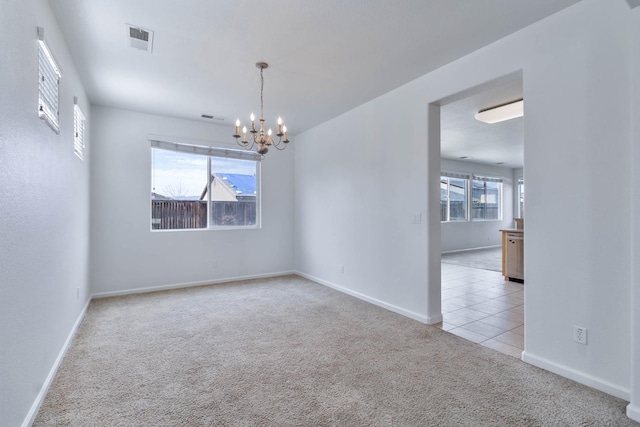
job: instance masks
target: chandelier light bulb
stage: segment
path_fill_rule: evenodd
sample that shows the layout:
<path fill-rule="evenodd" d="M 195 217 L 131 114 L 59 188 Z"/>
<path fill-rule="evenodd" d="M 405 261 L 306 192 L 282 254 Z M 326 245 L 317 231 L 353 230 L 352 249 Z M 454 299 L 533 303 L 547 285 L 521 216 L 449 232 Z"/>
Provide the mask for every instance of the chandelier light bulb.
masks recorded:
<path fill-rule="evenodd" d="M 252 112 L 250 115 L 250 119 L 253 123 L 255 120 L 255 116 Z"/>
<path fill-rule="evenodd" d="M 287 131 L 286 124 L 282 129 L 285 134 Z"/>
<path fill-rule="evenodd" d="M 282 124 L 282 120 L 281 117 L 278 117 L 277 122 L 278 125 L 281 125 Z"/>
<path fill-rule="evenodd" d="M 269 128 L 267 133 L 269 137 L 270 136 L 272 135 L 272 130 L 273 129 Z"/>

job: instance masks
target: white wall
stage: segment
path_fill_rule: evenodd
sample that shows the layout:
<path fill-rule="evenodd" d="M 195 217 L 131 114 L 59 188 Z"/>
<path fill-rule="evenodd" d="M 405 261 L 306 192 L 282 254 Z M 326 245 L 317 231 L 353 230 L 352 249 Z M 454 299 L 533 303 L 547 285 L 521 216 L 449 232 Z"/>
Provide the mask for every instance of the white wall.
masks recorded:
<path fill-rule="evenodd" d="M 499 221 L 475 221 L 445 222 L 441 223 L 441 251 L 445 252 L 493 246 L 498 246 L 502 245 L 500 229 L 514 228 L 513 193 L 513 169 L 504 167 L 445 159 L 441 159 L 441 171 L 460 172 L 503 178 L 502 201 L 503 218 Z"/>
<path fill-rule="evenodd" d="M 207 123 L 139 113 L 118 109 L 94 106 L 92 110 L 92 137 L 93 149 L 91 183 L 92 238 L 91 243 L 91 284 L 94 293 L 114 293 L 135 289 L 190 283 L 209 282 L 224 279 L 291 271 L 293 267 L 293 145 L 282 152 L 274 150 L 268 153 L 262 163 L 262 229 L 235 230 L 150 231 L 151 154 L 148 134 L 154 134 L 194 140 L 201 145 L 227 146 L 233 149 L 232 128 Z M 215 269 L 213 260 L 218 261 Z"/>
<path fill-rule="evenodd" d="M 75 157 L 73 147 L 73 97 L 77 96 L 90 125 L 91 119 L 86 95 L 48 3 L 44 0 L 0 1 L 0 124 L 0 254 L 0 426 L 18 426 L 30 420 L 29 411 L 37 409 L 34 405 L 60 352 L 89 298 L 88 274 L 89 228 L 89 162 Z M 45 38 L 55 55 L 63 73 L 60 88 L 60 135 L 54 133 L 50 127 L 38 118 L 38 60 L 37 25 L 45 28 Z M 90 157 L 92 143 L 89 139 L 85 158 Z"/>
<path fill-rule="evenodd" d="M 525 323 L 526 327 L 525 360 L 628 399 L 630 384 L 630 203 L 625 183 L 631 179 L 629 158 L 630 154 L 628 6 L 624 0 L 585 0 L 580 3 L 299 135 L 296 141 L 296 266 L 303 274 L 425 319 L 437 318 L 435 299 L 439 299 L 439 272 L 429 266 L 439 255 L 432 242 L 440 242 L 439 223 L 431 221 L 427 198 L 438 186 L 434 158 L 440 154 L 429 125 L 429 104 L 497 78 L 523 70 L 525 106 L 525 165 L 527 179 Z M 572 341 L 573 325 L 589 328 L 589 343 L 586 347 Z M 412 224 L 412 213 L 421 211 L 428 219 L 421 224 Z M 612 210 L 604 200 L 617 200 L 617 208 Z M 345 274 L 339 274 L 338 264 L 345 264 Z"/>
<path fill-rule="evenodd" d="M 632 65 L 631 70 L 633 90 L 632 95 L 632 121 L 633 125 L 632 148 L 633 153 L 631 159 L 633 171 L 632 182 L 632 225 L 631 230 L 633 242 L 632 261 L 632 293 L 630 304 L 632 308 L 631 329 L 632 361 L 632 381 L 631 386 L 632 392 L 631 401 L 627 411 L 628 415 L 633 419 L 640 422 L 640 225 L 637 220 L 640 216 L 640 7 L 636 7 L 630 17 L 630 32 Z"/>

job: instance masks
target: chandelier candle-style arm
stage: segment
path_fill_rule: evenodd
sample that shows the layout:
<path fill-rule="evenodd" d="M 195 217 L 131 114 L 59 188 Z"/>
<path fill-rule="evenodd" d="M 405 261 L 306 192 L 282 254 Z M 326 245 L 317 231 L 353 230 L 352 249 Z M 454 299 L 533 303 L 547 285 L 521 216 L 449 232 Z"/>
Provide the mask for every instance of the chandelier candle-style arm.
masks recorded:
<path fill-rule="evenodd" d="M 268 64 L 264 62 L 258 62 L 255 67 L 260 68 L 261 86 L 260 98 L 261 102 L 260 117 L 260 128 L 256 131 L 255 120 L 255 116 L 252 112 L 250 116 L 251 125 L 249 132 L 245 126 L 243 126 L 238 117 L 235 123 L 235 132 L 233 136 L 238 144 L 242 147 L 248 150 L 252 150 L 255 145 L 258 145 L 256 151 L 263 156 L 268 152 L 268 147 L 272 146 L 279 150 L 284 150 L 289 142 L 287 134 L 287 129 L 283 122 L 282 118 L 278 116 L 277 123 L 278 126 L 276 136 L 278 137 L 277 142 L 273 137 L 273 132 L 270 127 L 265 133 L 265 122 L 263 110 L 263 95 L 264 83 L 263 70 L 268 68 Z M 240 140 L 240 128 L 242 125 L 242 140 Z M 250 134 L 251 135 L 247 135 L 247 130 Z"/>

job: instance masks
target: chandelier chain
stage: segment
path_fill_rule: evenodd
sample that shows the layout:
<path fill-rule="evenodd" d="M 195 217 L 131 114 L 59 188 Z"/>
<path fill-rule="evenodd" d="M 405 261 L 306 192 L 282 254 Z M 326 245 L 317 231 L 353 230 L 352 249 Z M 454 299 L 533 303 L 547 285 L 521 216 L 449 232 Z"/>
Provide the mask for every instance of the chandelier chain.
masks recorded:
<path fill-rule="evenodd" d="M 261 119 L 264 118 L 263 109 L 263 95 L 264 83 L 263 72 L 263 68 L 260 69 L 261 83 Z"/>

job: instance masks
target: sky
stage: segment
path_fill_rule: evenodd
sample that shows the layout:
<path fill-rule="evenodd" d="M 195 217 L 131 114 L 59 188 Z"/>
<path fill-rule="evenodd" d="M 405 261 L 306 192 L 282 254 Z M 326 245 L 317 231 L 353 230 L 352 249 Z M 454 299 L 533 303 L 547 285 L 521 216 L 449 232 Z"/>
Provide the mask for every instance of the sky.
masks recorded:
<path fill-rule="evenodd" d="M 191 154 L 161 149 L 152 148 L 152 192 L 171 197 L 181 197 L 198 198 L 207 184 L 207 156 Z M 253 175 L 257 174 L 255 161 L 247 160 L 231 159 L 212 157 L 212 172 Z"/>

